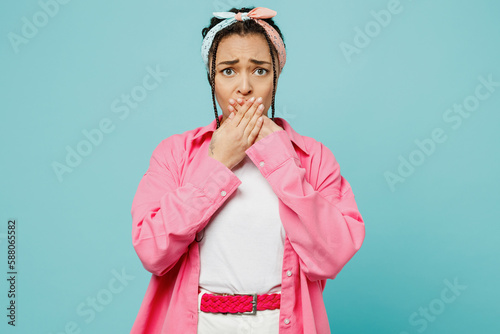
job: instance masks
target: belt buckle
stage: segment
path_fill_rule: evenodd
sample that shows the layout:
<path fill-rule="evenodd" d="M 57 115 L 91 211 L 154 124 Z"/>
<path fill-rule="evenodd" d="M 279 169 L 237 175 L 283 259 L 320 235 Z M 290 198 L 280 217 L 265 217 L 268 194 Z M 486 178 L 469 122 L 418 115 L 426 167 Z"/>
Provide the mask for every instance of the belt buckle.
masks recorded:
<path fill-rule="evenodd" d="M 249 296 L 253 296 L 253 300 L 251 302 L 253 306 L 252 309 L 252 311 L 240 312 L 237 313 L 244 314 L 249 314 L 256 315 L 257 309 L 257 293 L 253 293 L 255 294 L 233 294 L 236 295 Z"/>

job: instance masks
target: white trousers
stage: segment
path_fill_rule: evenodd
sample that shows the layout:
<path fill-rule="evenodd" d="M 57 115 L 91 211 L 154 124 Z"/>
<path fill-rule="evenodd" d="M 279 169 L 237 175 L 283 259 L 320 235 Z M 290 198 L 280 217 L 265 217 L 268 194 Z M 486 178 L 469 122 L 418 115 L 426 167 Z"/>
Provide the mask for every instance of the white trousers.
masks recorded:
<path fill-rule="evenodd" d="M 279 330 L 279 321 L 280 309 L 270 310 L 265 310 L 257 311 L 255 315 L 249 314 L 242 314 L 238 313 L 234 314 L 229 313 L 225 314 L 221 313 L 216 313 L 204 312 L 200 310 L 201 300 L 203 293 L 211 293 L 203 288 L 200 288 L 201 291 L 198 296 L 198 334 L 278 334 Z"/>

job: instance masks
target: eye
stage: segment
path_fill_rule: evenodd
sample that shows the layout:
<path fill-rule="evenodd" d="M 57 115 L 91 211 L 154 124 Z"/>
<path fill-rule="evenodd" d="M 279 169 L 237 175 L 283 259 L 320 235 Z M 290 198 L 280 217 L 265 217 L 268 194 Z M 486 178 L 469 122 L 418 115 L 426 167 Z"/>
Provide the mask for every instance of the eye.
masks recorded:
<path fill-rule="evenodd" d="M 230 75 L 232 74 L 228 74 L 227 70 L 228 71 L 232 71 L 234 72 L 232 68 L 225 68 L 227 69 L 223 69 L 221 72 L 226 75 Z"/>
<path fill-rule="evenodd" d="M 259 68 L 255 71 L 261 74 L 259 75 L 262 76 L 266 74 L 267 74 L 268 70 L 264 68 Z"/>

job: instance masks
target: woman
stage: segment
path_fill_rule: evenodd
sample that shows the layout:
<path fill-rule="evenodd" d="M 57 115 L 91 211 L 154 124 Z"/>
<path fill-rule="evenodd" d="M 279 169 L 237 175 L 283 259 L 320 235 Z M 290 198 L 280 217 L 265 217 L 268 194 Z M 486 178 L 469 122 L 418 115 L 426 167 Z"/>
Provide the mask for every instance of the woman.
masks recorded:
<path fill-rule="evenodd" d="M 153 274 L 131 333 L 331 333 L 322 295 L 327 279 L 333 279 L 361 246 L 365 234 L 364 225 L 349 184 L 341 175 L 339 166 L 330 150 L 317 140 L 297 134 L 284 119 L 274 117 L 274 103 L 277 81 L 285 63 L 286 57 L 282 34 L 271 18 L 277 13 L 267 8 L 258 7 L 251 10 L 247 8 L 214 14 L 209 27 L 203 30 L 202 54 L 211 86 L 215 120 L 208 125 L 164 139 L 153 152 L 148 169 L 140 183 L 132 205 L 133 231 L 133 245 L 145 268 Z M 215 99 L 224 115 L 218 116 Z M 271 105 L 273 117 L 266 116 Z"/>

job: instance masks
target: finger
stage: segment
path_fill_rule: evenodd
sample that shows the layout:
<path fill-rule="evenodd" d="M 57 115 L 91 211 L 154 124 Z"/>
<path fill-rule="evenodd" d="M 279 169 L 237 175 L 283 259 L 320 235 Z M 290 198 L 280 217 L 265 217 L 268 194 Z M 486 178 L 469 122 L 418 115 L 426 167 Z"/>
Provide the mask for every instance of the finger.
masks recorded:
<path fill-rule="evenodd" d="M 234 99 L 230 98 L 228 101 L 229 103 L 227 107 L 227 109 L 230 113 L 233 112 L 234 112 L 235 116 L 237 114 L 239 106 Z"/>
<path fill-rule="evenodd" d="M 258 109 L 254 112 L 253 116 L 247 125 L 244 132 L 247 137 L 250 135 L 256 125 L 257 121 L 262 114 L 264 109 L 264 105 L 262 104 L 261 104 L 256 108 Z"/>
<path fill-rule="evenodd" d="M 234 111 L 235 113 L 235 115 L 237 111 L 235 107 L 239 106 L 238 105 L 234 99 L 231 98 L 227 101 L 229 102 L 228 109 L 230 111 Z"/>
<path fill-rule="evenodd" d="M 231 122 L 234 117 L 234 112 L 230 112 L 230 113 L 225 122 L 223 123 L 231 123 Z"/>
<path fill-rule="evenodd" d="M 262 97 L 254 101 L 253 101 L 253 102 L 249 109 L 245 111 L 244 115 L 242 115 L 242 119 L 238 125 L 239 127 L 246 128 L 254 115 L 258 107 L 262 102 Z"/>
<path fill-rule="evenodd" d="M 227 108 L 227 109 L 229 113 L 228 117 L 226 117 L 225 121 L 224 120 L 223 124 L 226 123 L 226 121 L 231 121 L 237 113 L 237 111 L 232 105 L 228 105 Z M 231 99 L 229 101 L 231 104 Z M 228 122 L 229 123 L 231 122 Z"/>
<path fill-rule="evenodd" d="M 236 101 L 232 99 L 229 99 L 229 103 L 235 108 L 235 114 L 248 102 L 242 99 L 243 98 L 238 98 Z"/>
<path fill-rule="evenodd" d="M 252 145 L 258 136 L 263 124 L 263 120 L 262 116 L 259 116 L 256 121 L 256 123 L 248 137 L 248 141 L 249 145 Z"/>
<path fill-rule="evenodd" d="M 234 113 L 234 115 L 238 114 L 240 106 L 238 104 L 234 103 L 230 105 L 229 104 L 228 109 L 229 111 Z"/>
<path fill-rule="evenodd" d="M 244 99 L 239 98 L 234 102 L 236 103 L 232 104 L 234 108 L 238 111 L 246 104 L 246 101 L 242 100 Z"/>
<path fill-rule="evenodd" d="M 235 110 L 235 115 L 241 110 L 242 110 L 245 105 L 246 105 L 247 101 L 244 100 L 239 98 L 236 102 L 232 104 L 232 105 Z"/>
<path fill-rule="evenodd" d="M 238 109 L 238 111 L 235 116 L 235 126 L 239 126 L 239 125 L 241 121 L 245 116 L 247 111 L 250 110 L 250 109 L 253 104 L 255 100 L 255 97 L 252 97 L 252 98 L 245 102 L 243 106 L 242 107 Z M 247 121 L 244 125 L 246 126 L 246 123 L 248 123 Z"/>
<path fill-rule="evenodd" d="M 214 131 L 218 131 L 225 128 L 225 127 L 229 125 L 234 117 L 234 112 L 230 112 L 229 116 L 220 124 L 219 128 Z"/>

